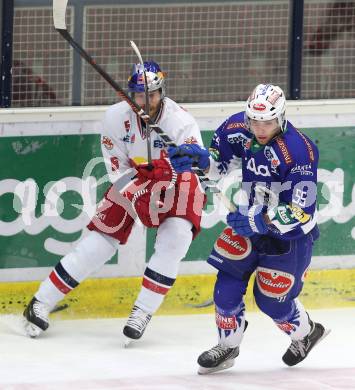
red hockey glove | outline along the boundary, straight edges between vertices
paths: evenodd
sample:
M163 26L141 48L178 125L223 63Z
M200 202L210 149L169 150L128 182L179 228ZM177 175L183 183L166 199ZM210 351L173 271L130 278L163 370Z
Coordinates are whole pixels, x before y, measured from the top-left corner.
M161 181L170 182L169 187L173 187L176 183L177 175L175 171L171 165L169 159L155 159L150 163L138 164L140 165L134 164L134 168L138 171L138 177L148 179L157 182Z
M166 191L172 189L175 185L177 180L177 176L168 159L156 159L150 163L140 164L138 165L133 163L135 168L138 172L137 174L138 182L147 184L142 190L138 190L133 196L132 203L138 216L144 225L148 227L154 227L159 226L160 220L165 209L164 202Z

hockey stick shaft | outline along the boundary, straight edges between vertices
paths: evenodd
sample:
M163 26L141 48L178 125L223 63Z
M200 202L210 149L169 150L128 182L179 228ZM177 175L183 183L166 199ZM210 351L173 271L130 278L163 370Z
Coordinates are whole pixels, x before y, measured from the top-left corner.
M173 140L154 122L150 119L148 114L133 100L130 97L118 83L99 65L96 62L86 51L82 46L75 41L67 29L65 20L66 8L68 0L53 0L53 15L54 25L56 29L61 35L85 61L97 71L112 87L121 98L129 104L133 111L153 129L160 137L166 146L176 147L177 146ZM198 175L202 185L209 188L211 192L216 194L227 208L229 211L236 211L236 206L220 191L215 182L209 180L201 169L194 169L194 173Z
M148 114L150 111L149 93L147 76L143 60L140 51L134 41L130 41L130 44L137 56L142 67L143 72L144 76L144 81L145 103L145 109ZM150 128L149 123L145 123L146 131L146 141L147 149L148 163L151 163L152 159L151 146L151 132Z
M69 44L73 47L75 51L79 53L82 58L84 59L109 83L120 97L130 105L134 112L140 116L143 120L147 121L147 115L143 109L131 99L125 91L121 87L117 82L113 80L101 66L97 64L93 58L73 39L67 30L59 29L57 31L61 34L63 38L67 40ZM169 143L174 147L176 145L172 142Z

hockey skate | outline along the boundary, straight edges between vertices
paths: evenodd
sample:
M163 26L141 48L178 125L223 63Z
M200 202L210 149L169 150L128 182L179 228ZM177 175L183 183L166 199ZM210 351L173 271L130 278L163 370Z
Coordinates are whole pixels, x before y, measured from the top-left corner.
M239 354L239 346L231 348L219 344L209 350L204 352L199 356L198 361L199 366L198 374L202 375L211 373L227 369L234 365L234 360ZM245 321L243 333L247 329L248 325L248 321Z
M310 321L311 327L311 331L307 336L300 340L293 340L290 346L285 353L282 358L285 364L289 366L293 366L299 363L306 358L313 347L317 344L330 333L330 330L326 330L321 324Z
M199 366L198 373L202 375L211 373L219 371L230 368L234 365L234 360L239 354L239 347L231 348L226 347L219 344L209 350L204 352L199 356L198 361Z
M137 340L141 338L148 324L152 317L152 315L144 311L137 306L133 306L131 313L123 330L123 334L129 339L124 343L126 347L129 343L129 342L133 340Z
M24 325L26 334L31 337L34 338L38 336L49 327L49 321L48 317L49 315L50 309L48 305L39 301L34 297L32 299L24 311L23 315L25 319L25 323Z

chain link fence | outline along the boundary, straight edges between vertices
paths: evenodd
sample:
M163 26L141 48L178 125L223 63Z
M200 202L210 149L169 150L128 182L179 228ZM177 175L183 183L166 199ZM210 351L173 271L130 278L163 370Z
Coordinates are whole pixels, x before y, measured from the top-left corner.
M272 81L286 88L287 78L288 17L289 11L287 1L269 3L265 15L265 6L259 2L249 2L250 4L231 3L216 5L182 5L151 7L88 7L86 11L84 44L100 63L121 83L125 85L131 64L137 60L128 43L133 39L141 49L143 57L156 60L167 74L168 95L181 102L197 102L232 101L246 98L255 84L264 81ZM103 101L110 102L115 99L114 95L105 87L105 83L97 77L91 67L84 66L83 104L99 104ZM266 17L274 22L265 23Z
M73 30L74 16L80 4L82 19L76 28L81 31L82 44L103 67L121 84L125 87L131 66L137 59L129 44L129 40L134 40L140 48L144 58L156 60L167 74L168 95L180 102L219 102L244 100L256 84L263 82L271 82L279 85L288 93L290 11L291 1L286 0L264 1L235 1L212 3L182 3L166 1L158 4L122 5L102 1L88 5L82 0L72 4L67 14L68 27ZM13 47L13 82L12 107L69 105L73 104L72 95L78 95L81 105L95 105L110 104L117 101L115 94L105 82L86 63L81 63L78 70L73 65L73 52L52 26L51 6L29 6L37 2L29 0L28 5L15 8ZM304 39L302 65L301 97L312 99L355 97L355 2L345 1L305 0L304 13Z
M12 107L57 106L71 105L72 89L72 63L73 53L66 43L54 29L52 19L52 7L23 7L15 8L13 38L12 97ZM67 13L67 25L70 32L73 25L73 8L69 7Z

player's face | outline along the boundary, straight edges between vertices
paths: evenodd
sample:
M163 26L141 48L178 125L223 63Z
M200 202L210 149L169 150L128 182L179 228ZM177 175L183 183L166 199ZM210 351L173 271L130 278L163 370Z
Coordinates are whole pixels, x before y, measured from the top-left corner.
M154 118L156 114L157 114L160 107L161 99L161 94L159 90L149 92L149 117ZM134 98L137 104L141 106L144 110L145 108L145 93L143 92L141 93L135 93Z
M255 136L255 137L259 144L264 145L268 143L274 136L280 132L280 127L278 124L277 119L275 119L268 121L259 121L251 119L250 121L250 125L251 129Z

